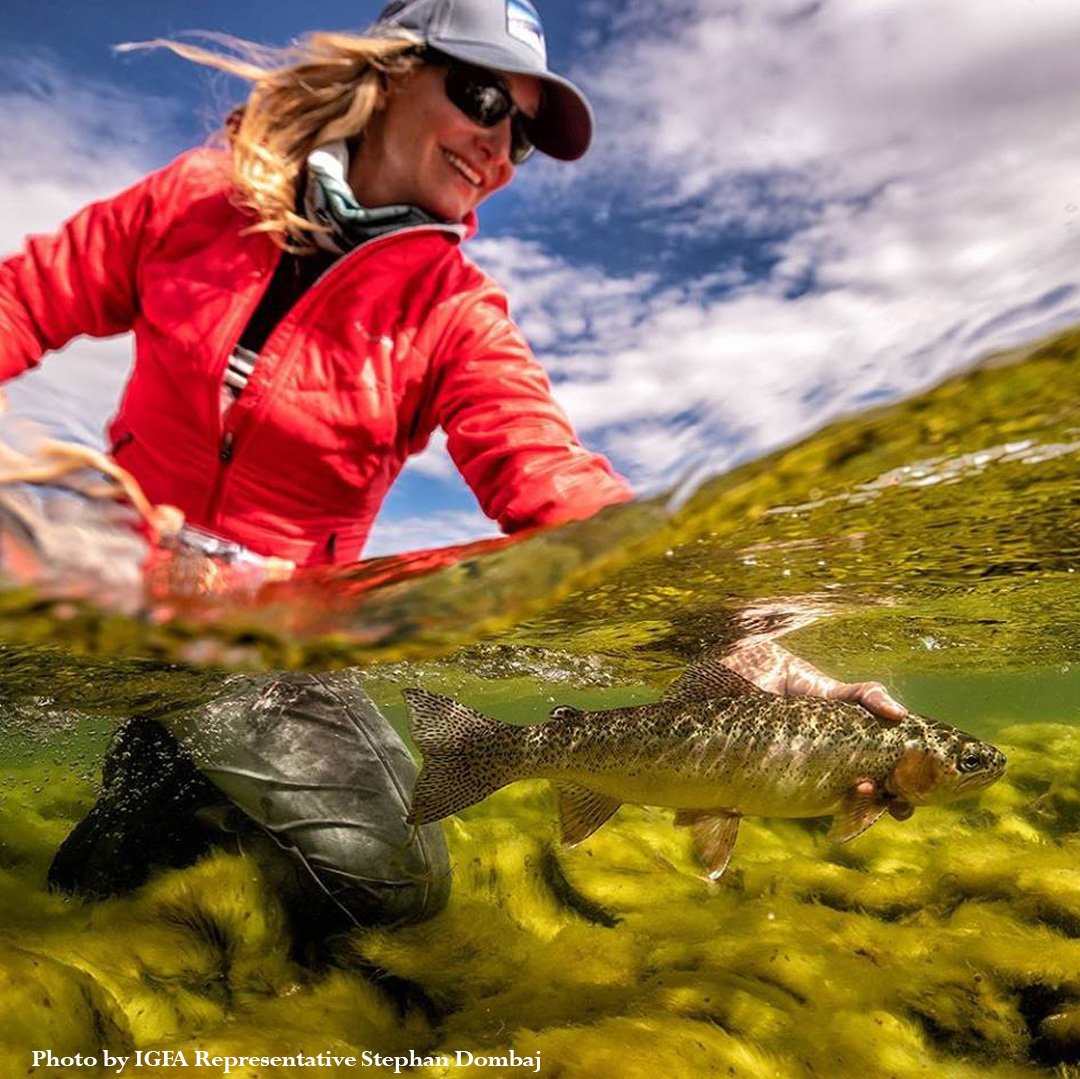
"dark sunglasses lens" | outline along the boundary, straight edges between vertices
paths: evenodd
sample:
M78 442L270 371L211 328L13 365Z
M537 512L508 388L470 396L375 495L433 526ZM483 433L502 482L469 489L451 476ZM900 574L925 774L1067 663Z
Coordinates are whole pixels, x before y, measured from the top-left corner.
M448 69L446 80L446 92L449 99L470 119L484 127L492 127L501 121L513 109L513 102L505 89L478 70L455 65Z
M511 139L510 160L515 165L523 164L535 151L535 147L531 139L528 129L527 121L520 115L515 115L511 121Z
M518 113L508 90L497 77L481 69L453 62L447 69L445 85L447 98L471 120L485 127L493 127L502 121L507 115L511 115L511 138L510 159L513 164L520 164L530 157L535 149L528 132L528 118Z

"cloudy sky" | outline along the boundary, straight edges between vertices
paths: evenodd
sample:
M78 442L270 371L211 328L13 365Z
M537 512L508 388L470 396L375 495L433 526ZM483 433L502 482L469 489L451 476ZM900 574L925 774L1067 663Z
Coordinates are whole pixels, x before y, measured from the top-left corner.
M913 392L990 349L1015 344L1080 316L1080 5L1070 0L541 0L553 63L585 87L595 105L599 134L589 157L574 166L534 160L485 208L470 252L508 288L514 310L587 445L604 451L642 491L654 492L693 472L716 471L809 432L830 418ZM279 1L7 0L0 14L0 250L14 252L26 232L49 229L90 198L111 192L208 136L242 87L164 54L114 54L111 45L201 28L281 44L307 29L361 29L377 15L378 2L324 0L316 7ZM85 438L96 435L128 369L130 343L78 341L11 391L18 411ZM368 553L451 542L493 532L438 444L410 467L388 502Z

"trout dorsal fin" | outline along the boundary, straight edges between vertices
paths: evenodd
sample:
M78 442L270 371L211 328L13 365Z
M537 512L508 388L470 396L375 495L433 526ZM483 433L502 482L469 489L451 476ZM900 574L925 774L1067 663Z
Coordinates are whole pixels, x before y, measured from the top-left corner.
M675 825L690 827L696 851L709 870L708 877L717 881L727 868L737 837L741 816L721 810L679 810L675 818Z
M555 783L557 793L560 817L561 841L565 846L574 846L582 841L604 824L619 808L620 802L604 794L571 783Z
M661 699L670 702L694 699L704 696L710 698L731 698L765 693L760 689L725 666L717 659L710 659L687 669L678 679L669 686Z

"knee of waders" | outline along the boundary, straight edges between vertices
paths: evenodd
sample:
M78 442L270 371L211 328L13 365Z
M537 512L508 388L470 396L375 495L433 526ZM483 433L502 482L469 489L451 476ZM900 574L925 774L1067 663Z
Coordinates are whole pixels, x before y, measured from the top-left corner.
M419 922L432 918L444 909L448 901L451 884L450 861L440 823L422 826L410 843L399 852L401 856L380 864L345 857L334 860L335 864L308 864L319 883L355 924L361 926L401 925Z

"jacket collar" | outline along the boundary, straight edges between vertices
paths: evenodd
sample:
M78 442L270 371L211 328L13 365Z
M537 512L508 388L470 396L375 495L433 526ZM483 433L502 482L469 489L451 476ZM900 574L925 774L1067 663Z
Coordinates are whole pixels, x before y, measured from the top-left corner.
M314 234L314 241L318 247L340 255L370 240L404 228L437 224L461 239L469 238L477 232L477 216L472 210L461 223L444 222L418 207L406 204L367 208L359 203L348 182L350 155L346 140L337 140L317 148L309 156L307 162L307 181L304 198L304 215L326 229Z

